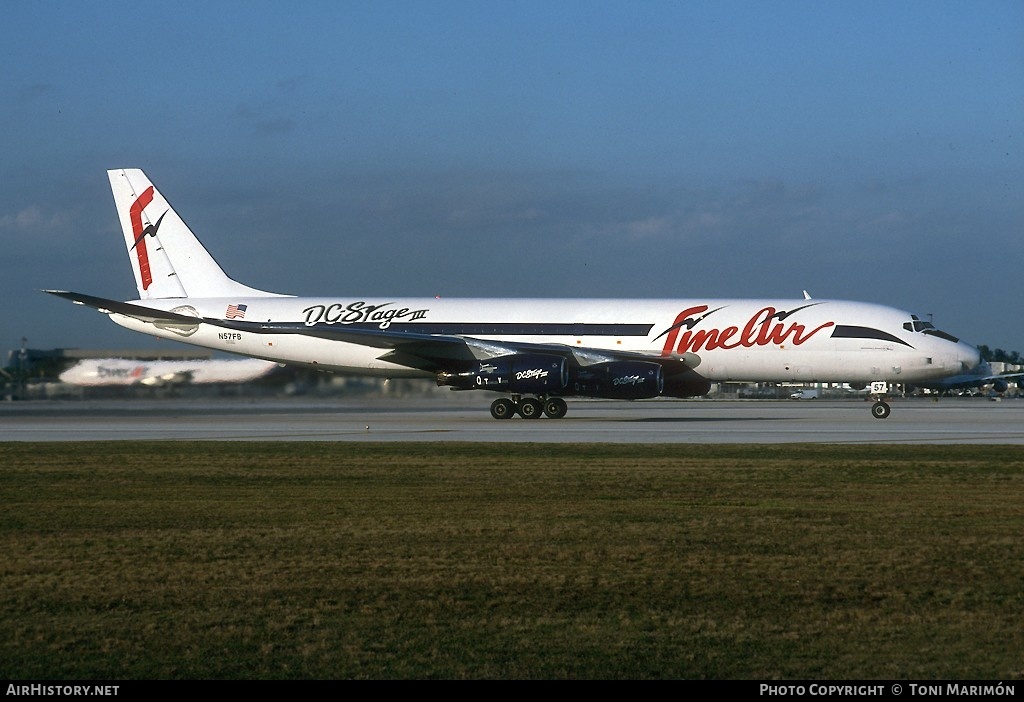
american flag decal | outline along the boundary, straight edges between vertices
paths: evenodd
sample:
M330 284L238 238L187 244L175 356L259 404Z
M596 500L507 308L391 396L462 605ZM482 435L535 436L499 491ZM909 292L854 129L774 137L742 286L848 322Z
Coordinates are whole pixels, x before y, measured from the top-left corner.
M228 319L244 318L247 307L245 304L232 304L227 307L225 314L225 318Z

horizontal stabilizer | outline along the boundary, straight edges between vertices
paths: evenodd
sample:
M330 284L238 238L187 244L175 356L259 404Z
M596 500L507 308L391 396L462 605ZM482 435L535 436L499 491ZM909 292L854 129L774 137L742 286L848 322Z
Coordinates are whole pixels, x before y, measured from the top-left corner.
M105 314L118 314L134 318L144 322L169 322L184 323L194 325L201 321L194 317L123 302L67 291L51 290L43 290L43 292L57 296L77 304L91 307Z

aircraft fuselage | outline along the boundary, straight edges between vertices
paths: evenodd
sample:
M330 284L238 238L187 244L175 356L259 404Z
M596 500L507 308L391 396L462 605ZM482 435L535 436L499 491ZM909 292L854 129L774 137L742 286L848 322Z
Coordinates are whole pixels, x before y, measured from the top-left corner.
M699 374L711 381L914 382L947 376L979 362L975 348L941 333L925 333L907 328L913 315L893 308L867 303L825 300L704 300L345 298L262 297L146 300L144 305L197 317L197 325L154 325L117 314L110 315L118 324L134 330L213 349L335 371L393 377L430 377L434 374L383 360L384 349L291 333L254 333L198 324L198 318L237 318L239 307L246 323L293 323L311 331L328 328L462 336L488 340L637 353L666 357L696 354L700 359Z

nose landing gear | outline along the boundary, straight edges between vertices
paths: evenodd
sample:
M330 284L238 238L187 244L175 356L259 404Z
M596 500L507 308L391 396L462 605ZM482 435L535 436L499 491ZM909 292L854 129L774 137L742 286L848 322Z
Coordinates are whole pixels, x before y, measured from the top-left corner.
M891 412L891 408L885 400L885 396L888 390L888 383L884 381L875 381L870 384L870 390L871 396L877 398L871 408L871 413L874 418L879 419L884 419L888 418Z

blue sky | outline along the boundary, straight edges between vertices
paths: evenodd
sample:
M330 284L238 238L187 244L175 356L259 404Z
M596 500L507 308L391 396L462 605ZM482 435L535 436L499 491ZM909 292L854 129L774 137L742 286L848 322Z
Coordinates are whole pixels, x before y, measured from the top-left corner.
M932 315L937 325L969 341L1024 352L1019 306L1024 246L1024 4L1017 2L478 2L9 2L0 11L0 293L8 302L0 326L0 349L16 347L25 336L31 347L134 347L158 344L37 291L51 286L128 300L136 295L104 171L114 167L142 167L234 278L257 287L293 293L372 296L799 297L804 288L817 297L865 300Z

